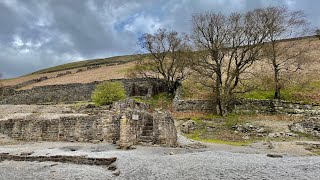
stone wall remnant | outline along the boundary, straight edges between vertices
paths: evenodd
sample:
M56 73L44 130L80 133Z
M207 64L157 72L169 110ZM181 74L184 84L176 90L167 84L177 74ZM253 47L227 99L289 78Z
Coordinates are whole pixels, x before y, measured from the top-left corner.
M127 99L116 103L111 107L97 107L68 111L61 110L60 113L52 113L50 108L48 112L40 111L35 111L36 108L31 108L32 112L23 112L21 108L18 113L13 112L10 114L0 115L0 134L4 134L14 139L26 141L45 141L94 142L108 142L117 144L124 149L128 149L134 145L139 144L158 144L166 146L176 146L177 140L177 134L172 116L168 112L158 111L152 112L149 107L145 104L137 102L131 99ZM55 109L59 108L56 105Z

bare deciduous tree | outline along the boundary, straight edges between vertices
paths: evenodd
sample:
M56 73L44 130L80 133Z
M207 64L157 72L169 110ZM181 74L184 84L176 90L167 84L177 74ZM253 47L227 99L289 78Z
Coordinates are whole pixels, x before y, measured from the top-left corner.
M268 31L267 42L264 47L264 54L268 61L272 65L274 76L274 99L281 99L281 89L283 86L283 81L284 73L295 72L302 68L302 65L307 62L306 54L310 51L310 42L307 37L303 42L296 39L285 41L281 41L284 39L295 38L305 36L309 32L308 28L308 24L302 11L290 11L284 7L270 7L266 9L266 13L267 21L265 25Z
M262 9L257 9L246 13L234 13L228 16L211 12L203 13L192 16L193 30L193 41L199 51L197 58L195 59L193 68L202 76L206 83L206 85L211 87L215 95L215 99L217 106L217 112L221 115L226 115L229 104L237 90L238 85L240 84L246 71L255 61L259 60L263 43L266 37L266 33L264 25L266 20L265 15L265 11Z
M184 79L185 79L190 71L188 70L190 63L189 57L191 53L190 41L187 35L182 34L182 35L174 31L168 31L164 29L159 29L156 33L152 34L147 33L142 35L139 40L139 44L141 45L142 49L151 54L150 55L137 61L135 71L138 75L149 78L163 79L167 83L168 91L173 93Z

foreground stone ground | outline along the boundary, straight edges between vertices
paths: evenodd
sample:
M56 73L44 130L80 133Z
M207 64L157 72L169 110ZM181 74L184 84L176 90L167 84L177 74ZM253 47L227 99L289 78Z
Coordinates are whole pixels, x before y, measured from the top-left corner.
M51 142L33 143L29 143L5 145L0 145L0 153L20 154L33 152L31 156L38 156L71 155L75 156L86 155L90 157L108 158L109 157L117 157L115 164L120 172L119 176L113 175L114 171L107 170L107 167L90 165L81 165L53 162L44 162L4 161L0 162L0 179L20 180L43 179L69 179L73 180L80 179L165 179L300 179L320 179L320 156L297 156L294 151L288 154L284 154L282 158L271 158L265 154L272 153L261 144L257 144L250 147L239 147L224 145L212 144L205 148L196 149L192 148L177 148L149 147L137 146L137 149L129 150L117 150L114 145L104 143L98 144L81 143Z

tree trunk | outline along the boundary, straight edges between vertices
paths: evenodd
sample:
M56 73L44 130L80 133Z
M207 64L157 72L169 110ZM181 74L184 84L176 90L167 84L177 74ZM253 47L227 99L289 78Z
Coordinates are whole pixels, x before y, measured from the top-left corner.
M221 116L225 116L227 113L226 103L223 97L222 88L222 81L221 76L218 75L216 79L215 93L216 95L216 108L217 114Z
M279 75L279 69L276 67L274 67L274 76L275 86L274 99L280 99L281 97L280 93L281 87Z

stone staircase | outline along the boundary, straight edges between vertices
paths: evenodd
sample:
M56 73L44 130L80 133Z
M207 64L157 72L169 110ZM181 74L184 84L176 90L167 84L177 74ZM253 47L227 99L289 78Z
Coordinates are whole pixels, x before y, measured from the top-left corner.
M152 144L154 141L153 131L154 131L153 127L153 123L152 121L148 121L142 129L142 133L139 139L139 142L143 143L147 143Z

